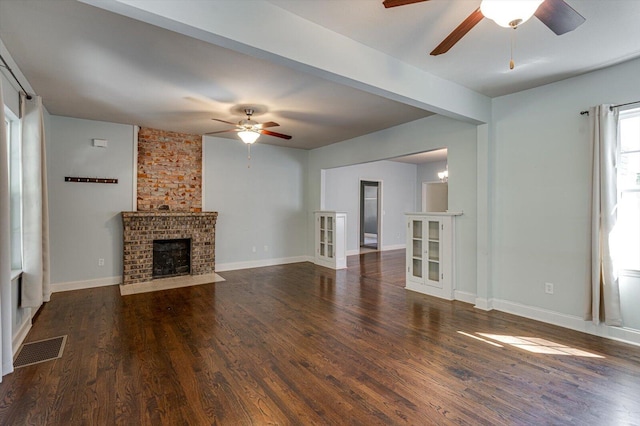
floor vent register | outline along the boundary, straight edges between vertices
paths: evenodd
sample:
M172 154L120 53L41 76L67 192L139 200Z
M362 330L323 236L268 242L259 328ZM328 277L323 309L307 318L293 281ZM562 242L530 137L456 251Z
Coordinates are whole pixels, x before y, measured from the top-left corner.
M66 344L67 335L26 343L21 346L14 362L14 368L19 368L51 360L61 358Z

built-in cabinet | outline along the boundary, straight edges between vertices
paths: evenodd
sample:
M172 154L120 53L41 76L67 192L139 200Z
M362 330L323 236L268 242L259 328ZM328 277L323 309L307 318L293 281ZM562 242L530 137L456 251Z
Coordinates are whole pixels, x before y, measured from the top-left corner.
M426 213L407 213L406 268L406 288L415 291L451 300L454 298L455 280L455 252L454 248L455 236L455 217L461 214L448 212L439 213L433 212Z
M315 215L315 264L335 269L341 269L346 268L346 236L347 214L343 212L327 211L318 211L314 213Z

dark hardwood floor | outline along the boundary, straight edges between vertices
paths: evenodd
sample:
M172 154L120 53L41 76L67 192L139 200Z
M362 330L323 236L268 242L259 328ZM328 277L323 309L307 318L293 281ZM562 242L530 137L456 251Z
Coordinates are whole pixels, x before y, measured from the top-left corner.
M640 424L640 348L501 313L480 311L465 303L444 301L404 290L404 250L349 257L348 270L335 271L303 263L221 273L227 282L121 297L116 286L54 294L39 314L27 341L69 334L63 358L17 370L0 383L0 423L4 425L208 425L321 424L325 425L542 424L601 425Z

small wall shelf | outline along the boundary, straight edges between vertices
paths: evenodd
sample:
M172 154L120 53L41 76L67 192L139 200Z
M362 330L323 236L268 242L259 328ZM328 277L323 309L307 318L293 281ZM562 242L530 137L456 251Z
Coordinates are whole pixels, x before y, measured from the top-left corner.
M117 184L118 183L118 179L112 178L100 178L80 177L65 177L65 182L91 183Z

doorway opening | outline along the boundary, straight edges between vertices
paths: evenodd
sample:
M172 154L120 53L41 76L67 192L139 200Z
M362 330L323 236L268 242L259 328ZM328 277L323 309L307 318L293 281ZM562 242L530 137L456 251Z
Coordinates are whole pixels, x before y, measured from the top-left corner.
M447 149L441 149L437 151L437 158L434 153L435 161L430 161L418 165L417 173L418 175L418 182L421 182L421 212L446 212L448 209L448 174Z
M374 181L370 181L360 180L360 246L361 250L379 250L381 244L380 237L380 182Z
M448 209L448 183L439 181L437 182L422 182L422 212L446 212Z

